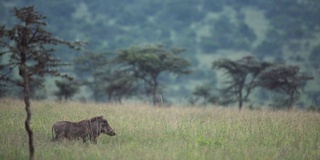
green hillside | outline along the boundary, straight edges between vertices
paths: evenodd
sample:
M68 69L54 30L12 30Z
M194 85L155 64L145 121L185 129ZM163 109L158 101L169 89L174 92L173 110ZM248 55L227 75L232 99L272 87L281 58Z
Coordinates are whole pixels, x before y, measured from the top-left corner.
M319 75L320 45L319 41L320 25L319 17L320 13L320 2L313 0L309 1L299 0L284 0L280 1L272 0L268 1L262 0L219 0L215 1L207 0L164 0L160 1L134 0L124 0L120 1L112 0L105 1L97 0L92 2L86 1L49 1L33 0L27 1L14 0L0 2L0 24L9 27L15 24L16 20L9 11L15 7L34 5L39 12L47 17L47 29L59 38L70 40L80 40L89 42L86 50L79 53L62 48L58 48L57 56L61 59L67 61L71 61L89 51L93 53L101 53L105 54L137 46L142 46L152 44L161 44L167 48L185 48L186 50L182 56L191 62L193 73L179 78L166 74L160 75L161 83L167 85L161 95L173 103L180 103L182 99L188 99L196 86L203 84L209 85L214 89L220 89L225 79L221 72L212 69L212 62L220 58L239 59L245 56L254 56L259 60L291 65L298 65L302 70L315 78L305 87L298 104L300 106L318 105L320 92L319 83ZM92 75L88 74L84 75L74 70L73 65L68 68L64 68L63 72L71 73L80 80L84 78L93 79ZM54 84L54 80L49 77L46 82L48 98L54 97L53 92L57 89ZM82 93L78 94L78 98L83 97L90 100L92 91L87 88L82 88ZM267 93L258 93L251 98L258 102L268 97ZM3 64L6 58L1 58Z

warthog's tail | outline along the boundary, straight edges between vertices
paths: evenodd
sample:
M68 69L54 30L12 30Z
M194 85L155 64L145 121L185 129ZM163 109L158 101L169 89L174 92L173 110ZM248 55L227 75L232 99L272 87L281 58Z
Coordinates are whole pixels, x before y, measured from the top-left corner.
M55 141L56 139L54 136L54 126L52 126L52 137L51 141Z

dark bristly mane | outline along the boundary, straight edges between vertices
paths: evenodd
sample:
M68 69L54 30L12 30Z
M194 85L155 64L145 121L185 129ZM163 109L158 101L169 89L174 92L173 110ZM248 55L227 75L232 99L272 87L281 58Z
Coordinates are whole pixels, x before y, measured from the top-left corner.
M74 122L72 123L79 124L87 123L91 122L91 123L96 121L99 120L103 119L103 116L97 116L95 117L94 117L90 119L82 120L83 121Z
M90 119L90 122L92 122L103 119L103 116L96 116L98 117L94 117Z

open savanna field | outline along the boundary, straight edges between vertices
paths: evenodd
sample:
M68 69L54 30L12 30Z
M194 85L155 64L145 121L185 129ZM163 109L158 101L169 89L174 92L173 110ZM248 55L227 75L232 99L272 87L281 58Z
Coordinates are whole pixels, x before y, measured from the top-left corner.
M240 112L235 108L212 107L184 107L180 106L170 107L153 107L145 104L130 102L122 104L103 104L72 102L61 103L45 101L31 101L32 116L31 125L34 132L35 149L35 159L52 160L78 160L111 159L148 160L159 159L163 160L178 159L193 159L197 160L206 159L229 159L233 160L282 159L298 160L307 159L313 160L320 159L320 113L297 111L279 111L259 110L255 111L245 110ZM26 117L23 100L0 99L0 144L0 159L9 160L27 159L29 154L27 134L24 128L24 121ZM103 134L99 137L97 146L91 142L83 144L81 140L73 141L51 142L52 135L51 128L53 123L61 120L78 121L91 118L98 115L103 115L118 135L111 137Z

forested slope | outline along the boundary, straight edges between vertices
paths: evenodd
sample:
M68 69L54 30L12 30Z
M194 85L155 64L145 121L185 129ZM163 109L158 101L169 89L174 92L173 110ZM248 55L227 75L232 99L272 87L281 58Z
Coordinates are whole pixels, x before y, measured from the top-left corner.
M267 61L297 65L304 71L309 71L307 72L316 78L305 88L303 103L316 103L320 94L319 87L319 75L320 45L319 39L320 27L320 2L313 0L284 0L280 1L272 0L219 0L215 1L207 0L165 0L159 1L137 0L112 0L104 1L100 0L92 1L50 1L32 0L28 1L16 0L11 1L5 0L0 3L0 24L9 26L15 23L9 11L14 7L21 7L33 4L43 15L47 16L48 30L60 38L71 40L83 40L89 42L87 49L93 52L111 52L136 46L148 44L161 44L169 48L178 47L186 49L184 57L191 61L193 68L193 74L178 80L174 77L165 75L162 79L172 87L166 87L166 95L172 95L178 98L190 95L195 86L206 83L218 89L222 80L221 74L211 69L212 62L220 58L238 59L244 56L253 56L262 61ZM65 54L65 49L61 48L58 54L61 59L71 60L78 56L76 53ZM191 91L187 95L185 91Z

